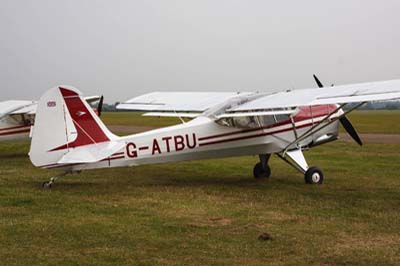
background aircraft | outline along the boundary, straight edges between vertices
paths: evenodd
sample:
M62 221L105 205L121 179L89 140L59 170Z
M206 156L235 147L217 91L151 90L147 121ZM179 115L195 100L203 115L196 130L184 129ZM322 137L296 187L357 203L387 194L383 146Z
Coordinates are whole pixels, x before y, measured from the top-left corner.
M37 106L37 101L25 101L11 100L7 101L0 102L0 141L8 141L13 140L28 139L31 128L34 124ZM98 108L95 110L100 116L103 102L103 97L95 96L85 97L86 102L92 103L99 100Z
M260 162L254 166L253 174L257 179L271 176L268 161L271 155L275 154L304 175L307 184L321 184L323 180L323 173L318 167L309 167L303 155L303 150L338 139L338 127L340 121L360 145L361 141L345 115L368 101L388 100L400 98L400 80L347 85L325 88L317 81L320 88L278 92L274 93L244 93L196 92L156 92L134 98L120 105L120 109L151 111L150 115L163 115L195 118L193 120L177 125L123 137L117 137L109 131L78 91L74 87L60 86L49 90L41 98L38 105L30 152L30 160L37 167L62 169L65 174L89 169L131 166L189 160L259 154ZM342 107L355 102L359 103L344 112ZM44 183L44 187L50 187L58 176Z
M23 139L28 138L29 136L30 129L33 124L36 111L37 103L33 101L5 101L0 103L0 141Z

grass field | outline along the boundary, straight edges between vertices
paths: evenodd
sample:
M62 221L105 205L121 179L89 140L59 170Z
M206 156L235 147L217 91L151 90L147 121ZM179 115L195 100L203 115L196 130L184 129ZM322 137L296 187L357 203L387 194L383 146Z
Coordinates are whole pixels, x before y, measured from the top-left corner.
M321 167L325 173L325 184L321 186L304 185L302 176L276 158L271 159L272 177L265 181L255 181L251 175L257 157L245 157L104 170L89 171L59 180L51 190L43 190L40 185L56 172L34 169L27 158L28 142L0 143L0 265L364 265L400 265L400 143L388 144L366 144L361 148L352 143L338 142L320 146L305 153L309 163ZM355 112L351 118L361 132L400 134L399 123L400 112ZM126 113L104 114L105 123L141 126L157 126L157 121L165 125L175 121L168 119L158 120L134 116L131 121ZM260 241L257 236L265 232L273 236L271 241Z

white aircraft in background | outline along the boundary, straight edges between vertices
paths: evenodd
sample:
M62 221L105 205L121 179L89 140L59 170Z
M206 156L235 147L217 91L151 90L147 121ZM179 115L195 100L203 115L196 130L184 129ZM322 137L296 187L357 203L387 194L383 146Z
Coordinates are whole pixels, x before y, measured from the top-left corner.
M34 122L34 118L36 110L37 103L33 101L5 101L0 103L0 142L3 141L23 139L28 139L30 130Z
M5 141L19 140L24 139L28 139L31 128L34 124L37 105L37 101L25 101L12 100L0 102L0 142ZM89 97L85 97L85 100L91 103L96 101L100 99L98 107L96 112L101 114L101 110L103 102L103 97L95 96L91 96Z
M199 92L156 92L137 97L119 105L118 109L142 111L152 111L146 115L161 116L189 117L194 119L181 124L123 137L116 136L110 132L86 102L78 90L69 86L61 86L50 89L41 97L38 105L30 150L30 158L35 167L64 170L62 174L42 184L48 189L56 179L66 174L91 169L130 166L191 160L249 155L259 155L260 162L255 165L253 173L256 178L265 178L270 176L269 157L275 154L303 174L307 184L322 184L324 175L318 167L309 167L303 155L303 150L338 139L338 127L340 122L355 140L361 145L358 135L345 115L366 102L400 98L400 80L387 81L322 88L322 84L318 81L319 88L277 92L273 93ZM358 103L344 112L343 108L349 103Z

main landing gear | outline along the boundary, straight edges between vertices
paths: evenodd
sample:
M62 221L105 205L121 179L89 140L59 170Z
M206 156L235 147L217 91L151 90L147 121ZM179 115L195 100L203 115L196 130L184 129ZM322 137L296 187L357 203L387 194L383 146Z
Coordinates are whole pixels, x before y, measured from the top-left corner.
M324 179L323 172L319 168L315 167L308 167L308 165L301 150L299 149L295 150L287 151L285 155L277 153L277 156L304 175L305 183L308 184L322 184ZM271 175L271 170L268 164L271 154L263 154L259 156L260 162L255 165L253 170L254 178L259 179L267 178Z
M271 155L269 154L259 154L260 162L255 165L253 169L253 172L254 178L258 179L262 179L269 178L271 174L271 170L268 164L268 162L270 158Z

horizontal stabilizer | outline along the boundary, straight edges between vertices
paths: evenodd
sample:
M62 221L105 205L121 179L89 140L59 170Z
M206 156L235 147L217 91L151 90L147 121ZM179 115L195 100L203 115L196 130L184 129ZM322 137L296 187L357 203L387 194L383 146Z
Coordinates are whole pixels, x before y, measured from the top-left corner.
M60 164L88 163L92 163L100 161L109 157L118 151L122 149L126 144L122 142L105 142L86 146L78 147L71 150L62 157L57 163Z

